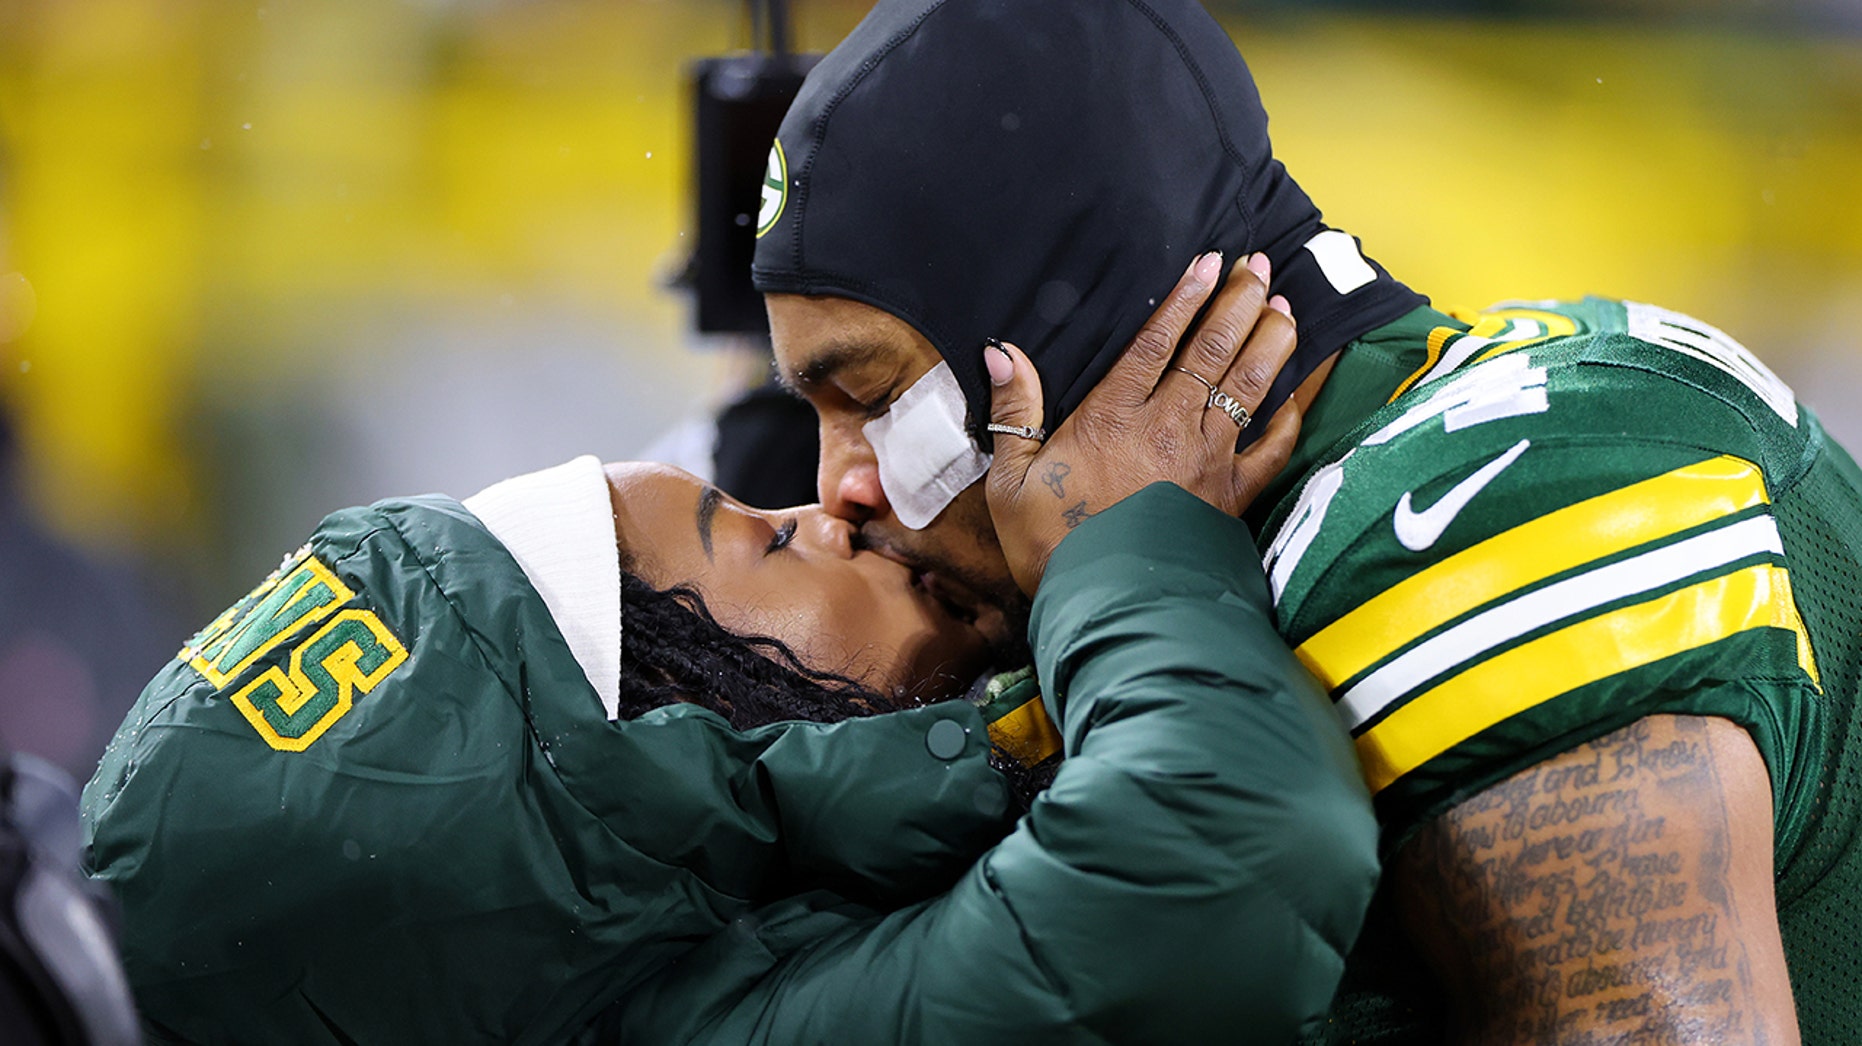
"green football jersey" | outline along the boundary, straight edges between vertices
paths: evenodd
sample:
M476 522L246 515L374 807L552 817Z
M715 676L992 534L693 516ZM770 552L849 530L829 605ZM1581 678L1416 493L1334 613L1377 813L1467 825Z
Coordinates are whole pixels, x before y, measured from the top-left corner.
M1387 851L1443 810L1542 760L1651 714L1722 715L1746 728L1766 761L1774 792L1779 916L1806 1043L1847 1041L1862 1024L1862 849L1854 845L1861 759L1849 749L1862 647L1862 472L1783 383L1731 337L1700 321L1654 306L1593 298L1578 302L1511 303L1459 319L1423 308L1348 348L1313 412L1290 483L1269 504L1264 551L1282 632L1329 690L1354 739L1383 824ZM1333 1041L1373 1041L1375 1029L1359 1028ZM1374 1024L1403 1023L1374 1005Z

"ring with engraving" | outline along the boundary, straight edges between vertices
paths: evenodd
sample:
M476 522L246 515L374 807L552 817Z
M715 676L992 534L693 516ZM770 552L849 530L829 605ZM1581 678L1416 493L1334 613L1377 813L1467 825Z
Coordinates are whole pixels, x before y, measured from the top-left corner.
M1205 409L1219 409L1229 416L1241 429L1246 429L1252 420L1251 412L1230 394L1221 390L1215 385L1186 368L1172 365L1171 369L1184 373L1203 385L1208 391L1208 398L1205 404Z
M1043 443L1047 436L1043 428L1027 425L1017 426L991 422L985 426L986 430L992 433L1014 436Z
M1212 408L1219 409L1229 416L1244 431L1252 421L1251 412L1236 399L1226 392L1212 389L1205 409Z

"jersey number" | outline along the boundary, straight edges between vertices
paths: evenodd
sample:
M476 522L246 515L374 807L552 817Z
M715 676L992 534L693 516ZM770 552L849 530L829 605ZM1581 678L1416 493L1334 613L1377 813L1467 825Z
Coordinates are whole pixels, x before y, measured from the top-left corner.
M1745 347L1717 328L1688 316L1656 306L1625 301L1628 333L1643 341L1676 352L1712 366L1745 385L1793 428L1798 424L1798 411L1793 391Z

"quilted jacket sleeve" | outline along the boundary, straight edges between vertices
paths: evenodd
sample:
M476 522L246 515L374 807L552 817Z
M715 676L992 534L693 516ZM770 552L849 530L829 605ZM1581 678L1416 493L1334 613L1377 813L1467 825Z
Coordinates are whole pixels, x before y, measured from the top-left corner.
M1272 630L1268 596L1245 526L1160 483L1092 519L1059 546L1037 599L1031 628L1040 674L1065 738L1068 757L1054 784L1019 826L945 894L894 911L875 912L823 893L789 899L741 918L622 1002L611 1028L628 1042L1131 1043L1286 1040L1327 1006L1376 881L1375 824L1346 741L1321 693Z

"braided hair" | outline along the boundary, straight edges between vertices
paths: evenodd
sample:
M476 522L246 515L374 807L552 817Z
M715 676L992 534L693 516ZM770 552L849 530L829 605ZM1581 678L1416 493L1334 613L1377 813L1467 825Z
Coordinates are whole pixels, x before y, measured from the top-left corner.
M623 630L618 712L621 718L633 718L651 709L681 702L694 703L722 715L738 730L786 720L833 722L880 713L895 707L893 703L855 679L807 667L785 643L770 637L734 634L716 621L699 592L686 584L659 590L631 572L624 552L621 583L626 624ZM1060 762L1055 758L1028 768L999 749L991 749L990 764L1005 775L1019 807L1025 810L1053 779Z
M630 719L650 709L678 702L693 702L720 714L739 730L783 720L833 722L887 710L886 699L851 678L806 667L786 644L773 638L732 633L717 622L697 591L686 584L659 590L623 567L621 581L626 623L622 633L619 714Z

